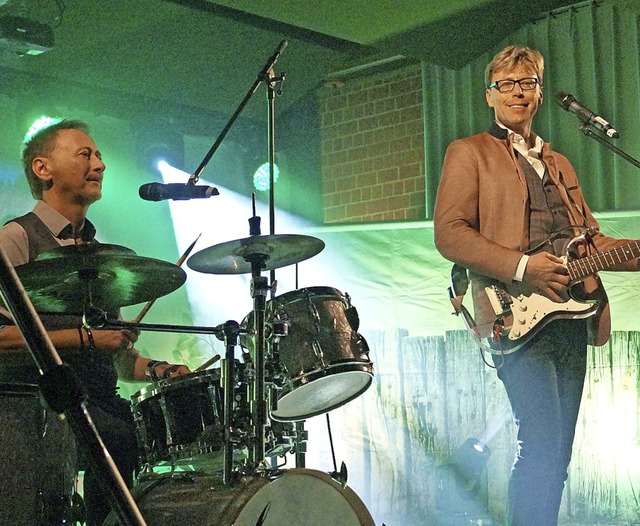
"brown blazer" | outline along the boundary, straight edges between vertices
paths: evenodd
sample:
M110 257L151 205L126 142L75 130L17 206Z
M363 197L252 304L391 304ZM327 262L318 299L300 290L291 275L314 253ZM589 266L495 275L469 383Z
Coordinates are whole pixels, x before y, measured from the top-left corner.
M507 284L511 283L521 256L529 247L529 199L525 175L503 130L495 125L491 131L454 141L446 151L436 202L434 220L435 246L445 258L469 269L474 293L475 315L479 326L495 315L486 311L477 301L478 290L482 290L488 278ZM584 198L576 173L566 157L552 150L550 144L545 143L542 152L542 159L567 208L571 224L580 226L587 225L597 230L592 240L598 251L604 251L630 242L603 235ZM602 289L600 315L591 318L593 326L590 330L593 343L602 344L608 337L610 329L609 308ZM617 265L615 270L637 270L637 259ZM592 283L590 288L595 289L600 283Z

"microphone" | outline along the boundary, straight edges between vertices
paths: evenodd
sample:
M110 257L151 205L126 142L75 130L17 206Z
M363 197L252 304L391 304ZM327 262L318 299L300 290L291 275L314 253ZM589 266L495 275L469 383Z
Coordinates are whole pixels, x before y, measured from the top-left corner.
M564 92L558 92L555 97L556 102L564 109L569 112L574 114L587 125L592 125L597 129L606 135L611 138L618 138L619 134L610 123L581 104L576 98L569 94Z
M143 200L152 201L158 201L170 199L175 200L187 200L201 198L208 198L214 195L219 195L219 191L215 187L207 186L197 186L192 184L172 183L168 184L154 183L143 184L139 189L139 195Z

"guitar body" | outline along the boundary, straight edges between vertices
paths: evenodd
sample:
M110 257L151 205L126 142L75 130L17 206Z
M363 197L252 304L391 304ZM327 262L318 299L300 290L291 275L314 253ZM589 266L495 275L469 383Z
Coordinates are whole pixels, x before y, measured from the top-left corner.
M493 315L493 322L480 325L479 335L489 352L497 354L508 354L517 351L550 322L557 319L582 319L596 316L602 304L598 300L595 293L597 289L591 294L587 294L582 284L576 284L568 292L565 302L555 302L539 294L527 290L518 284L509 286L499 283L484 287L484 292ZM482 311L487 311L486 306Z

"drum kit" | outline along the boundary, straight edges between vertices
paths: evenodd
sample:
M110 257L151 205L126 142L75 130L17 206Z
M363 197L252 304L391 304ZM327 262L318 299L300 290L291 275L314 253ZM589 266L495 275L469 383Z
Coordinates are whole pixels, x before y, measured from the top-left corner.
M321 239L300 235L254 235L205 248L186 259L191 248L181 259L194 271L211 274L251 274L252 311L240 322L228 321L214 327L190 327L141 323L140 316L133 322L125 322L112 315L120 308L154 300L179 288L186 280L186 272L179 265L140 256L121 246L93 243L63 247L42 254L37 260L15 269L36 311L51 313L82 313L86 324L94 328L215 334L225 345L225 354L219 368L208 368L219 359L214 356L190 374L154 380L131 397L142 468L132 494L148 524L160 526L181 521L187 524L317 524L374 525L371 516L356 494L346 486L346 466L337 469L334 456L333 471L327 473L304 468L307 437L303 421L312 417L328 413L363 394L372 383L373 369L366 340L360 335L358 314L348 294L324 286L299 289L274 297L275 289L261 273L296 264L318 254L325 247ZM295 455L296 468L284 469L288 453ZM121 524L112 512L104 526Z
M270 235L261 235L254 197L249 237L215 245L189 256L195 241L176 264L139 256L125 247L93 243L62 247L41 255L33 262L16 268L17 284L0 250L0 288L42 374L52 386L43 395L48 404L67 417L97 470L103 467L113 511L103 526L134 525L164 526L179 523L190 525L266 526L283 524L373 526L374 522L361 500L348 486L346 465L337 468L334 454L333 471L325 473L304 467L307 435L304 420L325 413L331 439L329 412L362 395L373 382L373 367L365 339L358 332L360 318L348 295L330 287L310 287L275 296L275 270L307 260L324 250L324 243L316 237L274 234L275 95L281 95L285 74L275 75L273 68L288 41L282 41L267 61L220 135L182 190L159 198L190 199L205 167L260 84L267 85L270 186L269 195ZM87 328L212 334L225 343L225 354L219 368L210 369L218 357L212 357L190 374L153 381L131 397L142 466L132 496L108 463L75 392L67 392L58 410L54 391L71 390L55 352L34 315L33 308L42 313L81 314ZM231 319L215 327L189 327L140 323L153 302L184 285L186 274L180 265L185 261L192 270L207 274L250 274L253 309L240 323ZM117 319L119 308L148 302L133 323ZM296 468L284 469L288 453L295 454ZM23 291L29 296L32 306L23 301ZM141 191L142 199L157 200ZM270 270L270 281L261 274Z

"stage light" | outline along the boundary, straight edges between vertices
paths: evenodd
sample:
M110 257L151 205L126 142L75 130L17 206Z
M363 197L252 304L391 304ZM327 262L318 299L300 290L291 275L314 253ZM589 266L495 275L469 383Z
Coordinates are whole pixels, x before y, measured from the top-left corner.
M477 483L490 455L490 449L475 438L469 438L455 451L451 457L450 462L454 467L458 480L462 483L471 491Z
M142 170L152 172L155 177L159 178L161 170L159 163L163 161L175 167L183 167L184 163L184 144L182 134L173 130L170 123L151 124L147 123L146 126L142 126L133 132L133 144L139 166Z
M469 438L453 452L448 461L437 468L437 477L438 481L436 503L438 511L438 526L445 526L461 524L474 524L491 525L493 522L487 512L487 498L486 479L483 475L491 451L488 446L475 438Z
M269 163L264 163L258 168L254 174L253 179L254 186L256 190L261 191L265 191L269 190L270 186L270 178ZM274 185L277 181L279 176L279 170L278 166L274 164Z

